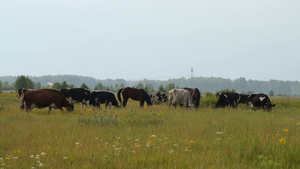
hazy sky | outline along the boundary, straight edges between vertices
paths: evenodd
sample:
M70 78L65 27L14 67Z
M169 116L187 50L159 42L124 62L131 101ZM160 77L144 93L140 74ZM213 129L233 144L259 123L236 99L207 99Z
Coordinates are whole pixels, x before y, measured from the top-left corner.
M193 66L194 76L209 77L218 77L234 79L241 77L256 80L300 80L300 0L152 0L148 1L140 0L0 0L0 76L9 75L30 75L34 76L66 74L89 76L99 79L109 78L113 79L120 78L127 80L152 79L189 78Z

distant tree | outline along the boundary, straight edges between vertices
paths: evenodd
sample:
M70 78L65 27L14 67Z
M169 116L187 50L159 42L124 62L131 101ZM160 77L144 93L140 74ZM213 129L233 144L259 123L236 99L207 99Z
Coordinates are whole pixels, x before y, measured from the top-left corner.
M158 92L161 92L166 93L166 89L162 86L164 85L160 85L158 89Z
M33 89L34 87L34 83L30 78L26 77L23 75L22 75L18 77L15 82L14 86L15 90L16 90L24 88L29 89Z
M101 85L103 84L99 82L94 88L94 90L104 90L105 86Z
M41 82L36 82L34 85L34 89L41 89L42 85L41 87Z
M154 91L154 89L152 85L151 84L147 84L144 89L145 89L145 91L149 93Z
M6 80L2 85L2 91L7 91L14 90L14 85L10 85Z
M80 87L81 88L89 89L89 87L84 83L82 83Z
M62 86L62 84L58 82L55 82L52 87L54 89L60 90L63 89Z
M69 86L66 81L63 81L62 85L61 83L61 88L64 89L69 87Z
M223 93L233 93L237 92L233 89L231 90L227 89L223 89L225 90L217 91L216 94Z
M137 83L139 84L135 87L141 89L141 88L145 88L144 87L142 83Z
M3 85L0 79L0 93L2 90L2 85Z
M175 88L175 84L173 83L169 83L165 88L167 92L170 91L170 90Z
M270 90L268 94L270 96L274 96L274 91L272 90Z

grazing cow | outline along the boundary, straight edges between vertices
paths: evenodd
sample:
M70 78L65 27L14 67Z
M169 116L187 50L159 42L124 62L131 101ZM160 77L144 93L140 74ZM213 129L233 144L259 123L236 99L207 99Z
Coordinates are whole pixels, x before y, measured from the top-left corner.
M200 104L201 94L198 88L191 88L185 87L184 89L189 91L191 94L193 101L194 106L197 110L198 109Z
M19 92L19 97L21 106L20 107L21 110L25 109L27 112L32 110L34 108L42 108L49 107L48 112L49 114L52 108L57 109L61 109L62 111L64 106L67 110L71 111L74 109L74 105L67 100L58 90L48 89L39 89L35 90L25 89L20 89Z
M123 88L118 91L117 95L120 102L122 105L121 92L124 100L123 105L123 107L126 107L127 102L129 98L133 99L133 100L141 102L140 103L140 107L142 107L144 106L144 102L146 101L148 106L152 105L151 99L150 98L148 94L144 89L140 89L128 87L124 88Z
M234 107L236 108L239 103L240 97L241 96L237 93L220 93L216 95L220 97L219 98L217 102L214 106L214 108L225 107Z
M100 108L100 104L104 104L105 102L105 109L109 104L109 106L112 105L116 107L119 107L119 105L114 94L115 93L104 91L92 91L90 95L90 101L89 103L94 106L97 107L99 106Z
M83 107L83 105L89 106L87 105L89 105L90 95L91 91L87 89L81 88L73 88L69 89L61 89L60 91L64 96L66 98L72 102L74 103L79 102L81 102Z
M265 111L265 110L270 111L272 110L272 107L275 107L275 104L271 104L271 102L269 98L266 94L260 93L258 94L253 94L249 95L248 100L248 104L249 108L253 110L262 109Z
M153 92L149 94L150 98L151 98L151 102L154 104L161 104L166 102L167 100L167 95L165 93L159 92Z
M177 104L181 106L181 107L186 106L184 107L191 108L192 106L192 97L189 91L188 91L184 89L173 89L169 91L169 108L172 104L176 109Z

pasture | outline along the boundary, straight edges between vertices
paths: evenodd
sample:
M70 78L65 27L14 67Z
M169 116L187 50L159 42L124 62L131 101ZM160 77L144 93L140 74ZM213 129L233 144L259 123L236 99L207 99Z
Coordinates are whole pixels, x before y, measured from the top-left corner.
M270 112L248 110L243 104L236 109L229 108L211 109L211 105L216 102L216 98L201 98L199 110L187 110L184 108L169 108L167 104L140 108L138 102L129 100L126 108L113 109L106 109L101 105L102 110L84 107L79 104L75 104L75 111L71 112L54 110L48 115L47 109L35 109L28 113L19 111L19 103L13 93L0 93L0 168L124 168L211 168L236 168L240 169L257 168L279 168L300 168L300 98L294 97L270 97L271 101L277 106Z

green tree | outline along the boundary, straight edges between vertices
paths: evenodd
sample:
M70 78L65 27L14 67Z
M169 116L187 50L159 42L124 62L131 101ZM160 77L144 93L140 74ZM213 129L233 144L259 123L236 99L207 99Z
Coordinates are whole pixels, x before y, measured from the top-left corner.
M143 84L141 83L137 83L139 84L135 87L140 89L144 88Z
M89 89L89 87L84 83L82 83L80 87L81 88Z
M160 85L158 89L158 93L159 92L167 93L165 87L164 89L163 85Z
M170 83L166 86L165 90L166 88L166 91L169 91L175 88L175 84L174 83Z
M272 90L270 90L268 94L270 96L274 96L274 91Z
M101 85L103 84L99 82L94 88L94 90L104 90L105 86Z
M147 84L144 89L145 89L145 91L149 93L154 91L154 89L152 85L151 84Z
M42 85L41 87L41 82L36 82L34 85L34 89L41 89Z
M2 90L2 83L0 79L0 93Z
M15 82L14 86L15 90L16 90L24 88L29 89L33 89L34 87L34 83L30 78L26 77L23 75L22 75L18 77Z

